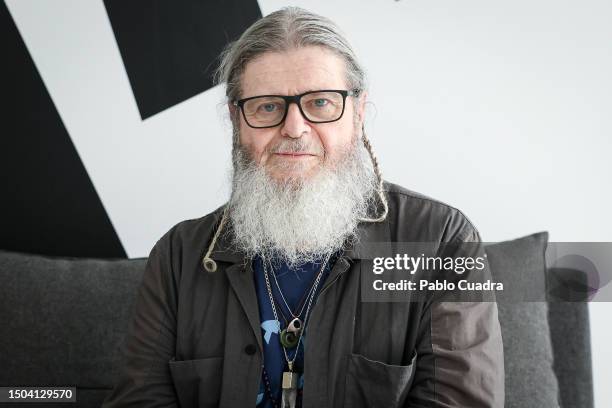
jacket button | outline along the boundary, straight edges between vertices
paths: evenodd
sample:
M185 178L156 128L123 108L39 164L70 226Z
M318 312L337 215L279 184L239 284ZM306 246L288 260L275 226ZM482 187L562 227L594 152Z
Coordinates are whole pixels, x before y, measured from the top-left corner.
M244 350L246 354L251 355L255 354L256 350L256 346L252 344L248 344L245 348Z

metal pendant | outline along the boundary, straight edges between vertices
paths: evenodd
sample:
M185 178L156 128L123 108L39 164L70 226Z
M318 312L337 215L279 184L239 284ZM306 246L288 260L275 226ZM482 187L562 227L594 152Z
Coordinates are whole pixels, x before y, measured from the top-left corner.
M297 386L298 374L290 371L284 371L282 378L282 397L281 408L295 408L297 399Z
M296 333L291 332L284 328L281 332L280 337L280 341L282 345L286 348L291 348L295 347L298 343L299 337Z
M298 336L302 328L302 323L300 319L299 318L295 318L288 324L287 328L287 332L295 333L297 337Z

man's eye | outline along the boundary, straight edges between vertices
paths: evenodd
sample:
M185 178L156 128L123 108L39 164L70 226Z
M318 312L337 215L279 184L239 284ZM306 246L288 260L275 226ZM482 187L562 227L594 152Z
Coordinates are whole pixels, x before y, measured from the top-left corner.
M326 106L329 102L327 99L319 98L314 100L314 105L317 107L322 107Z
M277 105L272 103L268 103L260 106L260 109L267 113L270 113L275 111L277 107Z

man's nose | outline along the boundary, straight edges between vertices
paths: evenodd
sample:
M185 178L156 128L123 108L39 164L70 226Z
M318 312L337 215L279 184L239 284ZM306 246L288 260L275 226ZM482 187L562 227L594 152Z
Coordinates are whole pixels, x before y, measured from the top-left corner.
M288 111L284 122L281 129L281 135L293 138L298 138L302 136L310 130L309 122L305 119L296 103L290 103L288 107Z

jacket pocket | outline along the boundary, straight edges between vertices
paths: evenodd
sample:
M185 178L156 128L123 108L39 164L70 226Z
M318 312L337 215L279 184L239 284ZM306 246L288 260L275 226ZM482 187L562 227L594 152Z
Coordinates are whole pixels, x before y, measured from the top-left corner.
M399 407L403 405L408 395L413 377L416 355L413 358L410 365L392 365L369 359L359 354L350 354L347 369L344 406L354 408L366 407L371 408L390 408Z
M214 357L201 359L177 361L173 359L169 361L169 365L171 374L181 408L200 407L218 407L222 381L223 357Z

